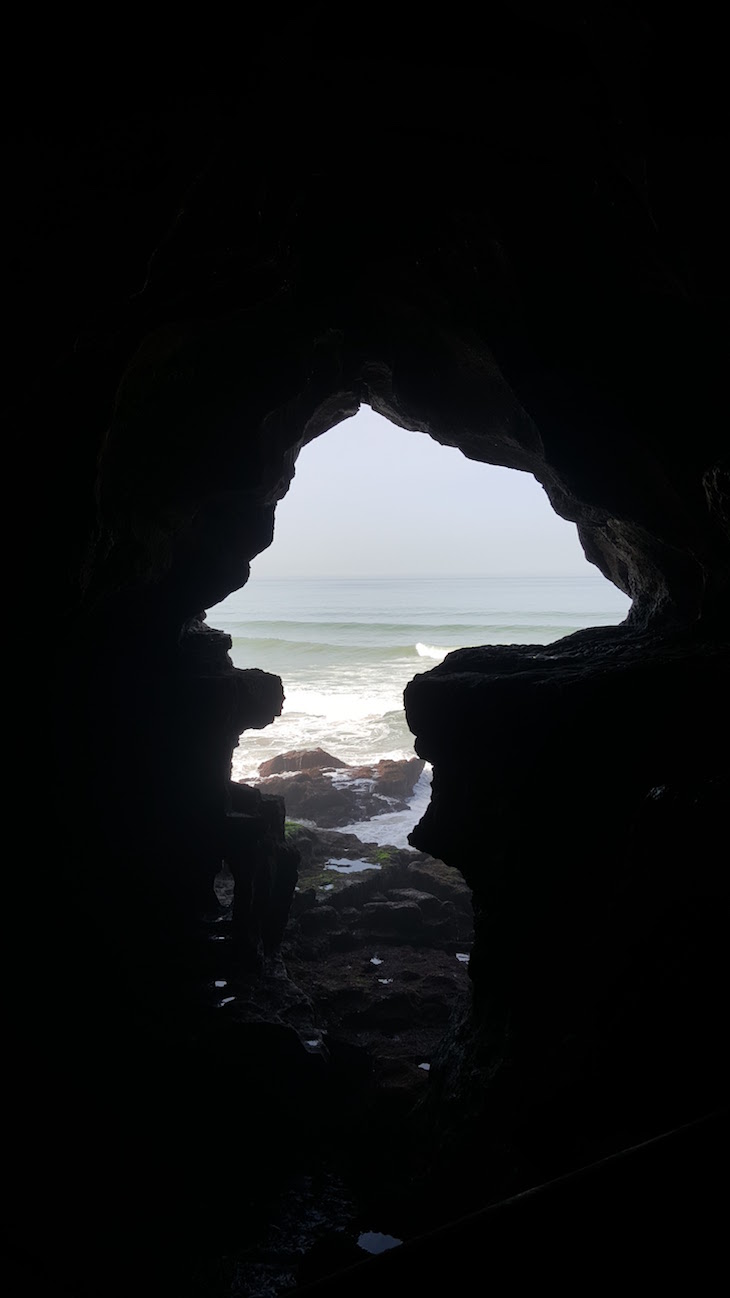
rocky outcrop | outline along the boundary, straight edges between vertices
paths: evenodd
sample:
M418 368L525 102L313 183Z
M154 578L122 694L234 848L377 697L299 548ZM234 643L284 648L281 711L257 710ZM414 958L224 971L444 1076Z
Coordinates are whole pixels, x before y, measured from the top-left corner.
M297 880L298 851L285 841L285 808L282 799L263 796L257 790L231 781L230 790L230 810L225 818L223 858L230 870L234 886L232 905L233 966L242 970L263 968L265 959L277 953L281 944Z
M348 777L353 780L372 780L374 791L379 797L405 803L413 796L415 786L423 771L425 763L415 756L411 759L399 760L382 759L372 766L353 767ZM392 809L403 809L399 806Z
M262 763L259 768L259 776L263 778L278 774L315 768L319 770L332 770L338 768L344 768L347 764L339 759L328 754L324 750L318 748L313 750L296 750L281 754Z
M363 821L389 812L406 810L425 763L416 757L399 761L383 760L371 766L351 767L342 762L334 763L321 749L308 753L289 754L262 764L260 774L266 777L259 787L271 795L284 799L289 817L305 820L323 828L331 828ZM283 769L296 770L296 774L280 776L268 773L273 764L283 760L300 764ZM318 753L324 760L315 762Z
M298 950L309 959L324 958L331 950L360 948L378 940L453 950L470 949L472 934L472 894L458 873L423 853L365 842L353 835L295 825L288 828L287 841L299 851L299 878L287 940L290 951L302 936L305 940Z
M473 1007L444 1047L434 1076L434 1096L450 1096L451 1117L469 1143L486 1121L491 1141L510 1131L553 1173L589 1147L599 1154L627 1132L638 1139L657 1123L679 1123L697 1108L720 1103L722 1077L715 1025L721 1016L722 958L715 925L727 904L727 882L711 827L730 788L720 729L708 735L707 718L728 706L728 655L723 648L628 636L619 632L583 632L550 646L460 650L407 686L406 707L418 750L434 767L432 802L409 840L458 868L474 890ZM677 1057L678 1013L682 1018L684 1051Z

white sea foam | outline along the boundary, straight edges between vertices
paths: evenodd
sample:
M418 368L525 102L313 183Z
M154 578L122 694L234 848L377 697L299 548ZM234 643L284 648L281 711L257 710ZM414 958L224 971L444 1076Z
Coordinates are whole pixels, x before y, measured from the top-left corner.
M341 832L355 834L364 841L404 848L408 848L407 836L424 814L429 803L431 791L432 767L427 763L415 787L413 796L406 811L389 812L365 821L354 822L342 828Z
M442 661L453 649L439 647L418 642L415 647L418 656L438 661Z
M413 741L403 712L403 691L413 676L442 662L448 653L463 645L548 643L587 625L614 625L625 615L629 601L599 576L575 579L442 578L437 579L255 580L209 612L209 623L233 635L232 660L238 668L258 667L281 676L286 697L281 717L263 730L245 732L233 757L233 779L255 781L261 762L285 751L320 747L351 765L367 765L386 757L397 759L413 757ZM367 823L366 839L405 844L405 836L422 813L420 806Z
M380 689L377 682L368 682L366 673L361 673L363 688L358 690L356 681L352 682L353 688L333 688L327 692L312 689L285 687L285 699L282 717L297 715L322 719L332 722L360 720L370 717L381 717L387 712L402 709L402 689L398 691L389 686L389 682L380 682ZM368 691L368 684L375 687Z

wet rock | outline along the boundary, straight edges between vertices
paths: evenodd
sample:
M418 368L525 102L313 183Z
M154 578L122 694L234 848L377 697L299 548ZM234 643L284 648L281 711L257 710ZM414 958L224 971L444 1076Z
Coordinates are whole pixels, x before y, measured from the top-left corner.
M331 906L319 905L305 911L299 916L298 923L302 931L307 934L319 934L337 928L341 921L337 910Z
M407 1104L423 1093L428 1078L420 1065L434 1055L449 1018L469 991L468 970L449 952L380 939L354 951L339 951L331 946L325 959L308 960L291 949L286 957L291 976L310 996L333 1052L344 1047L363 1051L373 1070L373 1081L386 1094L398 1094ZM373 964L373 950L380 952Z
M288 816L294 819L302 819L327 827L335 827L392 809L382 801L374 801L369 791L359 788L335 784L327 773L314 769L283 776L270 776L265 783L267 791L285 799Z
M410 851L361 842L356 836L298 827L292 833L292 841L304 848L299 884L303 891L296 895L287 932L287 950L310 960L325 958L327 950L348 951L383 942L389 945L402 943L452 951L470 948L472 929L470 891L457 876L452 887L450 870L441 863ZM421 888L409 887L413 865L420 867ZM344 863L335 871L327 867L333 854ZM308 915L321 909L325 916L321 921ZM332 911L339 916L337 925L326 917ZM353 875L348 875L347 857L352 859ZM436 895L439 887L444 895Z
M423 932L424 922L422 911L414 901L385 901L366 903L362 909L360 923L374 936L398 936L403 940L416 939Z
M334 828L397 810L406 810L425 763L419 758L380 762L371 766L351 767L328 756L322 749L284 755L262 764L259 771L263 781L257 786L267 793L285 798L289 818L308 820L319 827ZM296 770L280 762L300 762ZM320 754L323 760L320 765L317 760Z
M390 889L386 895L391 902L408 902L417 905L424 915L431 918L441 917L447 908L453 909L453 903L442 901L431 893L413 888Z
M436 896L442 900L451 902L459 913L467 917L470 922L473 917L472 908L472 892L458 871L424 853L417 853L406 867L406 880L408 885L414 888Z
M312 768L327 769L344 768L347 764L341 760L327 753L321 747L311 750L294 750L277 756L262 763L259 767L259 775L263 778L285 772L294 772Z
M473 923L470 890L455 871L421 853L361 841L357 836L297 826L289 830L289 840L301 852L300 891L295 896L287 940L310 958L321 958L326 939L335 950L350 950L369 941L405 942L450 950L470 947ZM301 911L321 905L339 911L340 925L327 940L325 928L317 930L316 950L311 947L315 929L296 923ZM341 862L336 871L329 867L332 859ZM352 874L348 872L347 860L352 860Z
M398 760L382 759L376 765L348 768L348 775L353 779L373 780L375 789L379 795L396 799L407 799L412 796L417 782L421 775L425 766L425 761L415 757L410 759Z

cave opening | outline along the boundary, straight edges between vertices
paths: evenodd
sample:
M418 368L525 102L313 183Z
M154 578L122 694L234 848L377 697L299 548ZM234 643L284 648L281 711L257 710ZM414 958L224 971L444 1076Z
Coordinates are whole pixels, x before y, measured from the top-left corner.
M362 1231L399 1238L453 1221L470 1182L472 1207L535 1188L471 1231L437 1231L418 1250L394 1249L367 1275L329 1290L451 1293L468 1272L514 1291L566 1274L590 1285L603 1265L676 1283L677 1261L690 1259L691 1291L713 1286L720 1251L723 1162L715 1129L678 1149L670 1133L725 1106L726 873L729 523L724 334L723 43L700 14L649 6L490 6L487 39L474 39L471 16L446 9L430 26L414 7L376 6L351 34L340 7L326 3L251 15L244 40L219 41L209 60L160 57L131 28L128 57L78 41L78 58L20 39L33 67L7 86L11 130L9 200L20 218L11 242L18 294L10 303L10 451L23 447L14 548L29 557L27 591L43 578L53 611L38 638L39 609L7 628L17 659L41 649L25 696L41 705L26 734L51 741L40 780L15 760L29 802L20 822L31 860L6 872L22 892L10 926L30 981L10 1003L23 1025L13 1048L12 1232L26 1292L228 1294L270 1290L272 1251L300 1274L302 1209L331 1233L320 1271L348 1264L352 1214L326 1183L324 1152L370 1160L372 1192L388 1191L399 1213L359 1216ZM435 776L414 847L461 878L475 900L469 1004L446 1026L430 1071L425 1050L375 1095L366 1059L344 1039L326 1056L314 1032L312 1005L278 958L296 872L281 805L230 779L233 747L262 733L282 704L276 672L232 665L226 644L198 615L241 587L271 540L273 510L286 494L297 452L362 404L475 460L535 474L561 517L575 521L587 556L633 600L628 620L548 643L458 647L419 634L412 642L456 651L407 684L408 723ZM235 943L208 908L220 858L235 852L250 891ZM380 946L350 962L365 997L342 1012L368 1020L370 987L392 988ZM218 957L232 947L269 958L234 995ZM328 943L347 926L323 903L306 941ZM643 1175L622 1151L648 1140ZM411 980L391 1014L410 1012ZM252 1257L250 1218L263 1225Z
M541 646L590 627L617 625L626 614L630 601L587 563L573 525L558 518L535 479L505 468L475 462L415 431L403 430L366 408L304 447L287 497L278 505L273 545L254 561L248 583L207 612L208 623L232 636L231 658L238 671L262 669L281 677L284 690L283 714L265 727L242 734L232 756L233 806L243 810L252 789L266 800L285 800L284 842L298 857L299 876L276 958L282 956L292 983L315 1008L313 1019L296 1007L294 1021L308 1053L336 1059L343 1051L373 1073L369 1100L381 1112L394 1104L402 1115L426 1093L431 1065L448 1021L468 992L468 963L473 941L472 888L443 861L409 846L408 835L429 804L431 765L416 757L401 698L413 674L431 669L453 651L486 644ZM234 1016L248 978L222 959L210 985L213 1004ZM245 868L234 864L215 880L225 917L243 880L245 910L252 904Z
M384 365L374 373L357 355L344 393L329 378L291 401L255 394L243 437L240 322L224 321L169 346L166 336L149 339L123 379L97 491L109 546L99 548L96 578L103 590L101 631L118 675L103 683L122 740L116 760L120 783L99 788L99 802L110 821L123 788L127 804L139 796L142 814L119 820L115 938L126 953L147 1014L151 966L183 1023L199 1030L189 1091L211 1095L210 1058L222 1058L262 1133L255 1164L272 1221L287 1177L335 1167L337 1203L357 1183L360 1227L402 1239L439 1219L564 1171L656 1130L653 1098L635 1106L603 1025L621 1005L616 1033L638 1050L648 1095L658 1073L639 998L626 990L613 927L618 914L629 968L645 958L631 946L654 905L648 888L636 898L633 870L641 856L649 792L687 775L687 755L671 740L670 673L645 674L647 653L658 653L653 628L674 616L653 533L612 507L605 462L589 480L550 464L549 445L487 360L470 376L429 387L425 362L415 387L401 397ZM396 426L387 431L461 460L473 483L481 472L535 474L562 515L576 520L585 552L635 598L628 619L592 617L566 637L475 634L423 638L411 620L406 707L419 758L435 771L430 800L406 850L377 840L365 856L360 839L341 851L315 840L359 822L324 830L288 823L277 788L230 781L232 752L243 753L281 712L281 679L274 661L231 662L228 635L196 614L239 588L248 617L255 594L257 556L269 553L276 502L287 503L297 453L314 454L364 397ZM215 887L221 858L231 867L237 904L232 911ZM307 1131L282 1130L280 1110L308 1114ZM489 1152L486 1181L469 1159L473 1139ZM407 931L408 964L391 967L393 949ZM459 595L454 572L438 577L452 601ZM698 725L683 688L684 729ZM716 659L701 684L711 694ZM672 1095L659 1121L675 1119ZM258 1244L265 1248L267 1221L259 1221ZM508 1130L508 1166L499 1161ZM423 546L423 521L412 529Z
M385 760L404 760L413 757L413 738L405 720L401 696L409 678L441 661L454 649L483 644L545 644L589 626L618 624L628 611L631 601L586 560L574 526L557 515L532 475L466 459L457 449L440 446L424 435L397 427L365 405L358 412L302 448L289 492L277 507L274 544L255 559L247 585L207 611L208 622L232 635L231 657L236 668L261 668L281 676L286 691L283 713L261 731L249 732L234 752L232 775L235 780L257 780L262 762L270 775L283 772L282 754L319 749L354 768ZM404 847L407 833L426 805L428 780L419 779L419 815L382 812L370 829L382 843L390 831ZM359 817L330 811L322 827L352 826ZM296 816L311 819L299 805Z

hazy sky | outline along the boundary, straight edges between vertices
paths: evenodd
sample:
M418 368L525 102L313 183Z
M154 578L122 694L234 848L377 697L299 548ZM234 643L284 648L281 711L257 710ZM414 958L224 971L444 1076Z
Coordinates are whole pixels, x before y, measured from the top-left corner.
M543 489L530 474L469 461L456 449L442 447L424 434L397 428L367 407L302 449L289 493L277 507L273 545L252 563L254 577L302 576L598 575L598 570L584 558L575 526L556 516Z

